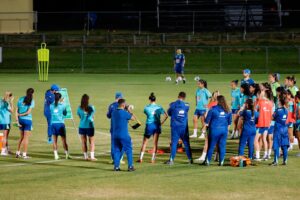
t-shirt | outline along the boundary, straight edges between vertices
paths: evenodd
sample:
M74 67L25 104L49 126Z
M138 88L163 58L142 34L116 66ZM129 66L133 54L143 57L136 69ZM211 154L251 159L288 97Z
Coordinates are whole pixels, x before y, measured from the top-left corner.
M112 137L117 139L126 138L130 137L128 129L128 122L132 117L132 115L128 112L122 109L119 108L112 112Z
M24 102L25 96L20 98L19 99L17 105L18 109L18 113L21 114L26 113L29 109L33 109L35 105L35 103L33 99L32 100L30 105L25 105ZM28 120L32 120L32 113L29 114L24 116L20 116L19 119Z
M257 103L258 110L259 112L259 116L258 120L257 127L261 128L266 127L270 127L272 119L273 107L273 102L267 99L259 99Z
M11 114L10 110L11 108L10 104L2 99L0 101L0 124L10 124L11 122Z
M87 112L84 110L79 106L77 110L77 115L78 115L80 119L79 128L94 128L94 118L95 110L94 106L90 105L88 106L89 112Z
M187 127L188 119L189 104L183 101L179 100L176 101L171 103L169 108L168 110L168 114L171 118L171 127L177 128L185 128Z
M277 92L276 91L277 88L281 86L280 85L278 82L274 82L270 84L272 85L271 86L272 92L274 97L276 97Z
M287 111L288 109L287 123L295 123L295 116L296 118L295 114L296 106L294 104L294 100L290 100L288 103L288 106Z
M239 109L240 107L240 94L241 96L240 90L241 89L237 88L231 91L231 108L234 109Z
M258 121L259 113L256 111L255 110L252 116L252 111L250 110L244 110L240 112L240 116L243 117L243 130L246 131L255 131L256 129L256 125Z
M160 116L165 112L163 108L160 106L156 104L153 103L148 105L144 108L144 112L147 117L146 124L151 124L153 123L161 125L160 124Z
M184 67L184 62L185 58L184 54L176 54L174 58L175 63L176 67Z
M50 106L51 119L51 123L53 124L58 123L64 123L64 115L65 117L67 113L65 104L60 102L57 106L53 102Z
M212 107L208 112L208 113L205 119L205 123L208 124L210 132L211 131L217 131L224 132L228 131L228 126L231 124L232 120L232 115L229 111L229 113L225 112L223 108L220 106L219 105Z
M295 86L287 88L290 90L294 97L299 90L297 86Z
M255 81L251 78L247 79L242 79L241 81L241 85L246 84L251 85L255 84Z
M273 116L275 123L275 129L282 128L280 127L284 127L288 126L286 125L288 110L282 107L281 108L277 108L274 113Z
M211 93L205 88L201 88L203 89L198 88L196 91L196 109L201 110L207 110L207 106L209 98L211 98Z

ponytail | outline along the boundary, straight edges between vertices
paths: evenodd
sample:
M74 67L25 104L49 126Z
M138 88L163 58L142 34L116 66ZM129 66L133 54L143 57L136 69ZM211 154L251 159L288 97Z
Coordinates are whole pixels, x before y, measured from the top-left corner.
M32 88L28 88L26 92L26 95L23 102L25 105L30 106L33 98L34 89Z
M92 109L89 105L89 96L86 94L85 94L82 96L80 108L89 114L92 112Z
M254 115L254 107L253 100L251 99L247 99L245 103L246 103L248 111L249 110L251 110L252 118Z
M55 107L57 107L60 100L62 96L60 93L56 93L54 94L55 96L55 102L54 103Z
M204 89L205 87L207 90L208 85L206 80L200 79L199 82L200 83L204 85Z

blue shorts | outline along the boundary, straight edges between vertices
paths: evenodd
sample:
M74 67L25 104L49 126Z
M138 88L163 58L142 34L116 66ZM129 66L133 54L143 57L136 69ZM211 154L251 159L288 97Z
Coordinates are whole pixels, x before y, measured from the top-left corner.
M175 68L175 72L179 74L183 74L184 72L183 67L176 66Z
M300 122L296 122L298 123L295 123L295 129L296 131L300 131Z
M95 128L79 128L79 134L84 136L93 137L95 132L94 129Z
M194 116L197 116L198 118L205 115L206 111L207 110L204 110L196 109L194 113Z
M293 124L294 123L290 122L287 124L288 128L293 128Z
M146 124L145 130L144 137L149 138L156 133L161 134L161 126L157 124L153 123L149 124Z
M240 109L232 109L232 114L237 114L239 110Z
M269 129L268 130L268 134L273 134L274 132L274 125L271 125Z
M10 130L11 127L10 124L0 124L0 130Z
M53 123L51 126L52 131L52 135L65 137L66 135L66 133L65 124L61 123Z
M269 127L261 127L259 128L258 129L258 133L260 134L264 134L265 132L268 133L269 129Z
M19 124L22 126L18 128L20 129L18 130L23 131L32 131L33 127L32 129L32 121L30 120L23 119L19 119Z

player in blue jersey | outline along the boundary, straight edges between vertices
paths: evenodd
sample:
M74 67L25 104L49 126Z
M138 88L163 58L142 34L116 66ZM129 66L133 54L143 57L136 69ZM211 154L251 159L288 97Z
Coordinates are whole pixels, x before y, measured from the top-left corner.
M237 124L238 126L238 121L239 117L238 112L240 109L240 98L241 94L240 89L238 86L238 80L233 80L231 83L231 107L233 122L233 127L232 132L230 137L233 138L235 137L235 133L238 137L238 129Z
M204 125L204 116L208 109L208 104L211 97L212 96L210 92L207 88L207 82L204 80L200 79L197 84L198 86L197 90L196 91L196 109L194 113L193 122L194 128L193 135L189 136L192 138L196 138L197 137L198 119L200 118L202 126L201 129L201 131ZM205 139L205 132L202 132L199 138L201 139Z
M123 98L123 94L120 92L116 92L115 95L115 101L109 105L108 110L106 115L108 119L111 119L112 116L113 111L114 111L118 108L119 104L118 106L118 101ZM114 147L113 142L113 138L111 135L111 158L113 163L114 159L113 156L114 154ZM110 127L110 132L112 136L112 120L111 120ZM125 162L123 160L123 156L121 158L121 164L125 164ZM123 150L121 154L123 155Z
M298 146L300 150L300 92L297 92L295 97L296 109L296 119L295 132L296 130L295 137L296 137L298 141ZM300 157L300 153L299 153L295 155L298 157Z
M148 105L144 108L144 112L147 117L145 130L143 142L141 149L140 156L138 162L142 163L143 159L143 155L144 155L149 138L153 135L153 141L154 145L153 146L152 157L151 162L153 163L155 162L158 144L159 135L161 134L161 127L169 116L167 114L161 106L156 104L156 96L152 92L149 97L150 104ZM161 121L161 115L164 115L164 117Z
M55 84L53 84L50 89L45 92L44 107L44 115L47 121L48 129L47 133L48 137L48 144L52 144L53 142L52 138L51 119L50 106L54 101L54 94L58 91L60 90L59 86Z
M82 149L84 157L85 160L89 160L88 154L87 150L88 150L87 144L87 140L89 140L90 148L90 160L92 161L96 161L95 154L95 146L94 131L95 133L94 126L94 120L95 110L94 106L89 104L89 96L86 94L84 94L81 99L81 103L77 110L77 115L79 116L80 120L79 129L79 133L81 137L82 145Z
M286 99L281 97L280 96L278 103L278 107L275 111L273 115L273 118L275 122L274 128L273 139L274 160L270 165L275 166L279 165L278 164L278 160L280 155L280 148L281 148L283 155L283 165L287 164L288 153L288 149L290 145L288 134L288 127L286 123L288 115L288 111L284 106L286 103Z
M168 114L171 118L171 154L169 159L165 164L173 165L177 150L177 145L180 138L182 140L185 147L186 154L191 165L193 162L190 144L189 140L188 125L188 118L189 104L185 102L184 101L186 97L186 93L184 92L180 92L178 96L178 100L174 102L171 103L169 108L168 110Z
M176 75L176 79L175 83L178 84L181 79L182 79L182 80L185 85L186 80L184 74L185 58L184 54L183 54L181 49L177 49L176 51L176 55L174 57L174 68Z
M245 109L240 112L239 115L241 119L243 122L243 126L239 144L239 156L243 156L244 154L244 150L247 143L248 145L248 157L253 160L254 146L254 142L256 134L256 126L258 119L259 114L256 110L255 112L254 104L252 99L248 99L245 103Z
M250 79L251 71L250 69L244 69L243 72L243 77L244 77L241 81L241 85L245 84L250 85L254 84L255 82L251 77Z
M16 120L18 124L20 131L20 137L16 153L16 157L19 158L21 157L25 159L28 159L27 152L28 148L29 136L31 135L32 127L32 109L34 108L35 104L34 100L33 99L34 89L32 88L28 88L26 92L26 96L20 97L17 104L16 115ZM20 151L22 144L23 146L23 150L22 157Z
M55 93L54 96L54 103L50 104L51 122L51 126L53 139L53 143L54 159L56 160L60 159L60 158L57 151L57 144L58 136L61 136L62 141L64 150L65 150L65 158L67 159L71 159L71 158L68 151L68 147L66 139L66 130L64 122L64 118L67 114L67 112L65 104L63 103L63 99L60 97L62 97L60 93Z
M14 107L13 102L14 98L11 92L5 92L4 98L0 100L0 131L3 131L3 136L1 154L3 156L7 156L9 153L8 141L8 137L10 132L11 124L11 114L13 111Z
M123 150L126 154L128 162L128 171L135 171L135 169L133 165L133 156L132 143L130 135L128 129L128 121L131 120L135 120L137 121L135 116L129 111L131 110L125 110L126 104L125 99L119 99L118 102L118 108L112 112L111 118L112 122L112 132L114 155L113 154L114 164L114 170L116 171L120 171L120 161L122 156L122 152Z
M229 108L227 104L224 96L221 95L217 97L218 104L208 111L208 113L205 119L205 125L202 130L206 131L207 126L209 128L208 141L208 149L206 159L204 163L202 164L206 165L210 165L211 158L216 145L218 145L219 151L219 165L223 167L226 151L226 143L228 131L232 121L232 115Z

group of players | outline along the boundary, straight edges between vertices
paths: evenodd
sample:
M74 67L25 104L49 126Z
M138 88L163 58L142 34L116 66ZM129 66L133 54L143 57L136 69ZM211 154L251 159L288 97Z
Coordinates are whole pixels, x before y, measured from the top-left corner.
M263 161L271 158L272 148L274 152L274 160L271 165L277 166L281 148L283 156L283 165L287 164L288 149L291 149L296 137L299 142L300 108L300 93L295 85L297 80L292 76L286 77L283 87L279 83L279 74L269 74L269 82L257 84L250 77L251 72L246 68L243 72L244 77L239 85L238 80L231 81L231 110L224 97L217 90L212 93L208 90L206 81L201 79L197 81L196 100L196 108L193 118L194 127L193 134L189 136L188 123L188 114L190 106L185 100L186 92L180 92L177 100L171 103L167 111L156 103L156 96L152 92L149 97L149 104L143 109L147 118L143 142L138 162L142 163L148 140L152 135L154 140L151 162L154 163L156 158L159 135L161 134L161 127L167 119L171 117L171 150L170 157L166 164L173 165L179 143L183 142L189 163L193 163L192 153L190 145L190 138L197 138L198 120L200 119L202 125L200 138L206 139L201 157L196 161L203 161L203 165L209 165L216 146L216 159L221 167L224 163L226 148L226 144L229 128L232 124L231 138L240 138L238 153L242 157L246 144L248 148L248 158L260 160L260 149L264 149ZM134 171L131 137L128 130L128 120L135 120L139 126L140 123L132 112L132 106L128 106L121 92L116 92L115 100L108 108L107 116L111 121L111 155L115 171L120 171L120 164L125 152L128 162L128 171ZM62 97L59 86L54 84L45 94L44 113L48 123L48 143L53 145L54 159L60 159L57 150L57 144L58 136L61 136L66 158L70 159L66 137L66 130L64 122L64 117L67 113ZM18 100L15 114L16 120L15 124L20 130L20 137L16 153L16 158L28 159L27 150L29 137L32 129L32 110L35 105L33 97L34 89L30 88L26 90L26 95ZM85 93L81 99L81 103L77 110L77 114L80 119L78 131L81 137L84 159L95 161L94 117L95 109L89 102L89 96ZM0 128L4 133L1 155L5 156L9 154L8 137L10 129L11 117L14 109L13 96L11 92L6 92L0 103Z

